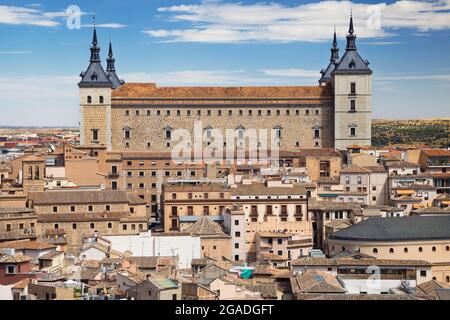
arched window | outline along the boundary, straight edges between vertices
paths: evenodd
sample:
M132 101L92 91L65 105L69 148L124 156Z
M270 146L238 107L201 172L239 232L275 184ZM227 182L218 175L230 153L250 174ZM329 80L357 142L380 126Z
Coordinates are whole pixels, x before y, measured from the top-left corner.
M345 247L342 247L342 251L345 251Z
M59 224L54 224L54 229L58 229L59 228Z
M33 179L33 170L32 166L29 166L28 169L28 178L29 180Z
M73 223L72 225L72 229L75 229L73 230L77 229L77 227L76 223Z
M38 180L40 179L40 170L39 166L35 166L35 179Z
M446 246L446 251L450 251L450 246Z
M423 252L423 248L421 247L419 247L418 250L419 252Z
M108 226L109 229L113 228L112 227L112 223L109 222L107 226Z
M436 247L434 245L432 248L433 253L434 252L436 252Z
M404 253L408 253L408 248L406 246L404 249Z
M390 248L389 251L389 253L394 253L394 249L392 248Z
M377 254L378 253L378 249L376 248L374 248L373 251L374 254Z
M450 281L450 276L446 276L446 282L449 283Z
M206 135L206 139L211 139L212 137L212 127L208 125L204 130Z
M104 97L103 96L99 96L99 103L102 104L104 103Z
M241 125L239 125L236 130L237 130L238 137L239 139L243 139L244 138L244 134L245 128Z
M5 176L3 175L5 174L1 174L0 179L1 180L3 180Z
M282 127L279 125L278 125L274 127L275 137L277 139L281 139L282 135L281 134Z
M87 102L88 104L92 103L92 97L91 96L87 96Z
M91 223L90 226L91 229L94 229L95 228L95 224L93 223Z

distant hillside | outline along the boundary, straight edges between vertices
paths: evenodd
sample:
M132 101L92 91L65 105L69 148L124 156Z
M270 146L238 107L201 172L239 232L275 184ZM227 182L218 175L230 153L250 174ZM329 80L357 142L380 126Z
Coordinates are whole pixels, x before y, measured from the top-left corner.
M449 138L450 119L432 119L428 120L373 120L372 125L372 146L379 146L412 145L421 145L436 148L443 148L448 147Z

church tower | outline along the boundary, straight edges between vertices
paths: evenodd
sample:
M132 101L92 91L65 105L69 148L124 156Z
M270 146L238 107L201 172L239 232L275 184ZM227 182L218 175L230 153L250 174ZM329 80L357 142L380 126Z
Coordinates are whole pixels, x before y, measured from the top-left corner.
M356 35L354 31L353 18L351 15L347 40L346 51L341 59L335 59L335 63L334 69L331 73L331 82L334 90L335 108L335 129L334 144L336 149L344 150L349 146L354 144L362 146L371 145L371 120L372 98L372 71L369 67L369 62L361 57L357 51L356 42Z
M123 84L123 81L119 80L115 72L114 59L112 53L112 47L110 43L107 71L106 73L101 64L100 53L100 48L98 44L96 28L94 26L90 60L87 70L80 74L81 80L78 84L80 96L81 122L80 123L80 143L83 145L97 144L106 147L108 151L111 150L111 95L113 89Z

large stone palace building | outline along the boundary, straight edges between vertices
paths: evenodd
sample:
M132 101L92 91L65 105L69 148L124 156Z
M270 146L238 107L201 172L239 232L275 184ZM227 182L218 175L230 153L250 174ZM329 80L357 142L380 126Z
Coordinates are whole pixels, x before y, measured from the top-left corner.
M340 58L335 31L329 66L321 72L322 76L318 86L231 87L160 87L153 83L126 83L118 78L115 68L115 61L110 43L106 71L102 68L96 31L94 28L90 62L88 69L80 74L82 78L78 85L80 89L81 125L81 144L104 146L108 151L119 152L170 152L174 146L173 131L180 128L187 129L193 137L195 120L201 120L205 145L210 137L210 130L219 129L225 138L225 129L235 130L237 139L242 139L245 145L245 134L248 129L267 129L270 134L274 134L276 143L280 150L293 151L303 148L329 148L344 149L352 144L371 145L371 121L372 71L367 60L362 59L356 48L356 38L351 17L345 54ZM236 141L236 146L243 142Z

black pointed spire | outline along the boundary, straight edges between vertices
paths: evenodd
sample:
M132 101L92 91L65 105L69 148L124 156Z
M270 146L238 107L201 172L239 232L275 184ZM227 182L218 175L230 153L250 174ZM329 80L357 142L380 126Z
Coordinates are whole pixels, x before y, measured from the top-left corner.
M353 20L352 11L351 14L350 19L349 32L348 30L349 34L353 34L354 32Z
M80 74L81 78L82 78L78 85L80 88L91 87L112 87L112 83L108 76L104 70L101 64L100 55L100 48L98 44L97 34L95 24L95 16L94 19L94 24L92 40L92 45L90 49L91 53L90 59L90 63L86 71L85 71Z
M334 62L339 59L339 49L337 45L336 27L335 26L334 31L333 42L331 50L331 56L330 61Z
M100 62L100 54L99 56L100 48L97 44L98 44L97 35L95 26L94 24L92 45L90 49L91 51L91 56L90 61L93 62Z
M356 35L354 34L353 17L353 16L351 12L350 20L349 29L347 37L347 45L346 49L347 51L352 50L356 50Z
M107 72L110 72L115 71L115 60L113 56L112 45L111 40L109 43L109 51L107 61Z
M120 86L124 83L124 81L119 79L116 73L115 64L115 59L113 56L112 43L110 39L109 45L109 49L107 61L107 68L106 70L108 77L112 84L112 88L114 89Z

